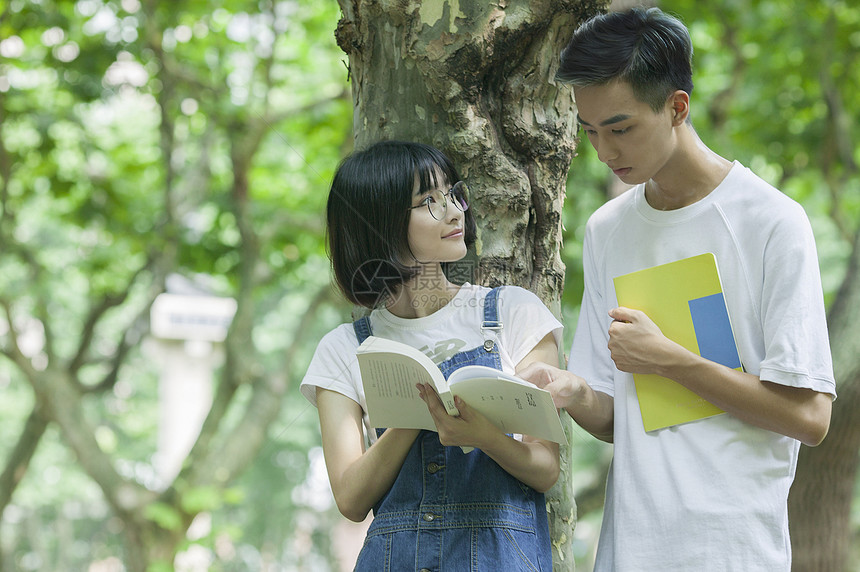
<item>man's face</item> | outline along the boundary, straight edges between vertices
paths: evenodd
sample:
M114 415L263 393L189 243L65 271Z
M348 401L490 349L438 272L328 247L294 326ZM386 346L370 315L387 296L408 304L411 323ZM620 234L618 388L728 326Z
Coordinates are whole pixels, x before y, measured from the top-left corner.
M655 112L649 105L638 100L627 82L616 81L609 84L585 87L575 87L574 92L579 120L598 156L622 181L628 184L637 184L645 182L657 175L671 158L675 148L674 114L670 102L659 112Z

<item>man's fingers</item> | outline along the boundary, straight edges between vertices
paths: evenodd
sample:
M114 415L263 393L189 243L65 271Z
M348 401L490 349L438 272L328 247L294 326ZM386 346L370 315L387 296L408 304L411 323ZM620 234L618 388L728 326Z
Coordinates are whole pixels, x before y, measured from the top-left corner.
M632 322L635 316L636 311L625 307L617 307L609 311L609 316L613 318L613 320L620 322Z

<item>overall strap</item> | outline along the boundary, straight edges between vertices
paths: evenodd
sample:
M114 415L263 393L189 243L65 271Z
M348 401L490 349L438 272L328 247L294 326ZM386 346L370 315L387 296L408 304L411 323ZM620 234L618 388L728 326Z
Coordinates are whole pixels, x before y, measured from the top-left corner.
M354 330L359 343L360 344L364 342L366 338L372 335L372 330L369 318L369 316L365 316L357 320L353 323Z
M502 287L495 287L487 295L484 301L484 319L481 325L481 331L484 338L484 349L489 352L494 348L496 341L495 339L503 328L503 322L499 320L498 311L498 296Z

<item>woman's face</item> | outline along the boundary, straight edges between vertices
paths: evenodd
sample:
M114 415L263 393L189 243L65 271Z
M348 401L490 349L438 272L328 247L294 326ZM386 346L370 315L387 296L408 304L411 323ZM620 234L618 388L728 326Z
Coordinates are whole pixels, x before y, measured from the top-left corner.
M466 255L467 249L465 242L464 212L456 206L449 193L454 182L449 182L445 176L437 169L435 178L437 186L420 194L420 183L416 174L413 190L413 199L408 228L408 242L411 253L405 258L411 262L428 263L439 263L459 260ZM431 213L431 207L435 210L439 221Z

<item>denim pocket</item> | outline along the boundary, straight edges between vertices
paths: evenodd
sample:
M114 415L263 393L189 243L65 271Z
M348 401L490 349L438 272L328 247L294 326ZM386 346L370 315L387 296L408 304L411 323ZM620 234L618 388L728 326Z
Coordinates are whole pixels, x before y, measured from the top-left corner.
M541 570L540 559L538 552L540 545L534 533L513 528L501 527L489 528L475 528L472 532L471 563L470 572L496 572L500 570L509 571L535 572Z

